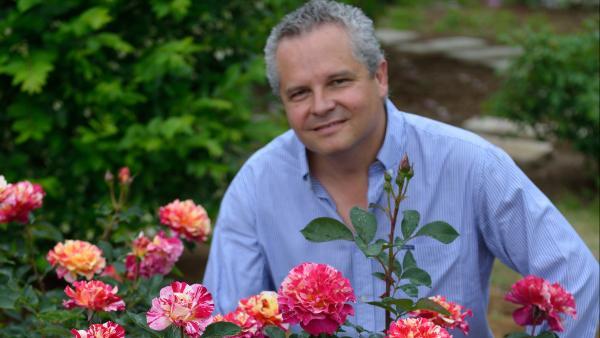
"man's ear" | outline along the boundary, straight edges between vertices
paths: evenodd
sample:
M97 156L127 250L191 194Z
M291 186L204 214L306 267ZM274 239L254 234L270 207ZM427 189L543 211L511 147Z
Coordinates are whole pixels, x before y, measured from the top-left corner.
M387 62L384 58L380 63L375 73L375 79L377 82L379 89L379 93L381 97L386 97L388 94L388 67Z

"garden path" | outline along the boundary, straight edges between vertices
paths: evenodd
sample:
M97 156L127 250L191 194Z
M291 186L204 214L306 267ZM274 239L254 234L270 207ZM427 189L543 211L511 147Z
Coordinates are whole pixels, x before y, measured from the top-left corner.
M514 57L521 55L523 51L517 47L497 45L491 45L485 40L480 38L461 36L441 37L422 39L417 32L386 29L381 29L375 32L382 43L400 52L422 55L427 54L440 54L445 57L455 59L462 62L479 64L490 68L499 73L505 71ZM525 131L515 124L508 120L495 117L488 117L474 116L463 122L462 126L476 133L502 148L519 164L525 166L532 165L552 155L553 149L552 143L536 140L532 131Z

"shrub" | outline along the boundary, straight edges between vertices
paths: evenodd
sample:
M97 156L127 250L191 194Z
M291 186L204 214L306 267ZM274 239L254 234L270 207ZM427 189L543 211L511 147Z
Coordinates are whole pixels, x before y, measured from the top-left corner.
M510 68L499 91L492 99L490 107L493 113L535 127L541 137L554 137L571 142L574 147L598 162L600 147L599 79L600 63L598 55L599 41L599 31L595 28L575 35L556 36L545 32L527 32L517 39L524 50L523 55L516 60Z
M44 219L60 226L63 231L89 239L98 231L94 214L90 214L84 206L101 202L106 189L100 177L105 170L128 164L134 173L141 173L136 188L143 210L155 210L158 205L177 196L204 200L209 212L213 213L226 185L248 153L281 131L283 126L258 113L260 106L252 91L252 84L264 82L261 52L269 27L298 2L271 0L193 1L187 0L47 1L12 1L0 6L0 147L0 171L10 180L34 176L48 193Z

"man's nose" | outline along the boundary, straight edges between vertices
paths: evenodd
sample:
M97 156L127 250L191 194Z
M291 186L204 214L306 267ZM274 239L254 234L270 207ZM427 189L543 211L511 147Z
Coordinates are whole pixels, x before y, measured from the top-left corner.
M314 91L312 97L312 113L316 115L323 115L327 113L335 108L335 101L328 95L322 91Z

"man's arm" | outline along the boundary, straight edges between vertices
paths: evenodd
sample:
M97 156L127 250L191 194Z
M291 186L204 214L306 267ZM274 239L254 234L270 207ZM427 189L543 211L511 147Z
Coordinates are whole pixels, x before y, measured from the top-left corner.
M268 274L264 257L256 236L255 225L257 220L255 215L256 205L255 182L249 167L245 166L236 176L230 185L222 201L213 236L208 263L203 282L214 297L216 312L224 314L234 310L239 300L264 290L268 289Z
M484 240L493 254L505 264L523 275L538 275L553 283L558 282L569 292L573 294L576 302L577 319L565 318L565 337L594 337L599 315L598 296L599 271L598 263L588 248L569 223L541 191L533 184L503 151L491 151L481 173L480 197L481 209L480 226Z

